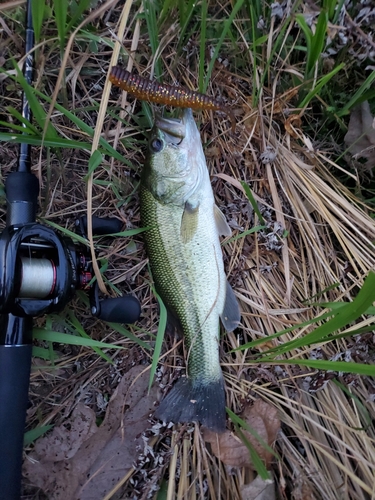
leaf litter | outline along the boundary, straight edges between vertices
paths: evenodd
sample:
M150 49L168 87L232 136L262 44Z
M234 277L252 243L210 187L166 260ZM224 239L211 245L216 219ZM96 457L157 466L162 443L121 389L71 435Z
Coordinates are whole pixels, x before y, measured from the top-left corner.
M137 365L124 375L108 404L104 420L98 428L95 412L82 403L77 405L69 419L69 425L62 425L56 428L48 435L38 440L25 463L25 474L31 483L39 487L53 499L76 500L74 499L86 500L103 497L132 471L134 464L144 447L142 435L151 425L148 419L153 410L157 395L156 386L148 392L149 372L141 365Z
M375 166L375 120L371 113L370 106L368 101L365 101L351 111L347 134L345 136L344 140L349 152L353 155L355 159L361 158L366 160L361 170L365 170L372 175L372 170ZM357 163L358 169L361 165Z
M214 148L208 162L218 204L227 208L238 238L224 245L226 270L240 300L243 313L243 325L235 334L225 335L221 343L222 361L227 390L227 405L238 415L251 400L260 398L277 408L282 427L275 445L282 461L272 465L280 498L335 500L341 498L364 500L372 494L375 468L373 383L369 378L353 376L344 393L339 384L346 385L347 380L340 374L322 380L320 372L297 367L255 366L247 362L253 351L229 353L245 343L312 319L321 308L306 305L306 299L317 296L326 302L350 299L375 264L375 226L365 207L339 182L338 171L353 177L315 138L304 134L306 119L315 118L306 112L301 123L287 118L294 114L296 88L290 88L285 76L294 62L277 52L277 64L269 67L273 88L263 87L259 107L252 108L252 80L261 79L265 68L252 64L250 47L241 41L235 49L245 62L243 67L226 67L214 65L210 90L215 96L227 91L239 109L236 137L228 136L226 122L204 113L196 115L201 124L202 142ZM126 373L131 378L128 364L145 366L150 357L131 341L123 341L130 359L125 363L121 354L114 356L116 367L100 364L92 353L65 345L59 348L58 371L35 369L31 381L28 427L53 422L59 430L40 453L27 450L26 466L29 481L42 481L51 496L58 493L39 464L50 454L46 468L62 489L74 478L74 488L91 487L102 463L91 444L98 440L100 450L106 450L113 430L118 445L128 409L117 409L117 421L104 437L94 420L105 415L94 402L87 402L94 414L78 403L91 380L97 392L111 395ZM240 499L242 486L251 484L250 467L227 467L204 441L198 427L149 428L145 415L141 433L129 437L140 448L125 456L120 470L108 479L117 484L127 477L123 498L151 498L159 485L168 488L169 498ZM134 171L107 157L95 173L95 183L90 187L95 215L117 216L128 229L140 227L136 189L142 156L139 130L146 128L140 104L112 91L102 133L136 167ZM52 182L43 199L46 218L70 229L86 208L87 153L61 151L62 163L51 151L51 159L44 154L40 171ZM108 279L124 293L134 290L144 307L140 330L129 327L134 336L155 333L158 319L157 305L150 292L150 280L141 237L136 239L137 253L126 252L127 239L117 238L109 248L101 248L100 256L109 259ZM88 51L80 40L69 54L72 67L61 69L74 77L74 87L67 77L67 96L76 99L76 113L94 129L97 115L91 108L102 100L108 59L108 47L98 42L98 52L87 62ZM162 79L198 88L195 39L189 41L190 49L176 66L170 63L179 40L176 29L158 55L167 71ZM270 219L288 232L280 248L268 248L258 234L241 234L258 223L252 210L241 210L248 204L240 181L245 181L251 188L257 201L270 209ZM155 62L149 49L150 41L142 16L135 16L128 32L133 39L121 36L126 50L135 52L139 72L149 76ZM56 53L47 54L41 46L43 64L37 85L51 96L57 85ZM71 305L83 319L92 338L116 342L120 337L106 326L88 316L78 301ZM111 40L121 18L122 6L117 6L98 18L97 28L101 37ZM183 351L165 340L171 353L163 358L166 383L172 382L176 367L183 366ZM50 118L56 128L78 140L85 135L57 112ZM345 338L321 347L324 360L347 352L349 344ZM366 344L374 353L373 320L367 316L360 325L371 333L355 336L355 344ZM18 91L5 77L0 83L3 102L21 102ZM11 145L4 146L2 172L5 177L17 158L16 148ZM350 33L364 55L371 44L356 29ZM18 55L22 39L7 39L7 50ZM270 45L276 44L280 26L267 26ZM309 326L284 335L280 342L310 332ZM163 434L159 444L163 452L155 453L155 432ZM293 356L310 357L310 348L298 350ZM238 18L238 32L246 33L246 25ZM217 4L209 2L209 14L217 13ZM120 120L112 119L120 104ZM77 459L81 454L87 462L81 466ZM68 438L69 425L77 439ZM92 498L103 498L98 488ZM345 15L337 20L341 30ZM35 461L35 469L29 470L31 460ZM91 479L79 480L89 473ZM3 116L8 112L1 103Z
M228 430L221 434L214 433L208 429L204 429L203 436L205 441L210 443L213 454L221 460L224 464L234 467L245 467L254 468L249 452L248 448L238 436L233 432ZM253 405L247 405L240 416L260 437L267 445L272 446L275 442L280 426L280 421L275 407L264 401L257 399ZM242 430L243 434L253 447L261 459L265 462L266 466L270 465L273 457L272 453L264 447L262 443L252 434L246 430Z

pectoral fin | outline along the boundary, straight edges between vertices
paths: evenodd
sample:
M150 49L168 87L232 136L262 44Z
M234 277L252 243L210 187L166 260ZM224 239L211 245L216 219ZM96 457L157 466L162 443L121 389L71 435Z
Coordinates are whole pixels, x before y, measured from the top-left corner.
M183 243L188 243L194 236L197 230L198 226L199 204L197 207L193 207L186 202L184 211L182 216L180 233Z
M234 330L239 324L241 319L241 315L237 299L234 294L233 290L227 280L226 285L226 296L224 308L222 313L220 317L222 323L226 331L230 332Z
M224 215L221 211L217 206L218 205L214 205L214 213L215 221L217 229L219 235L225 236L229 236L233 233L232 232L228 224Z

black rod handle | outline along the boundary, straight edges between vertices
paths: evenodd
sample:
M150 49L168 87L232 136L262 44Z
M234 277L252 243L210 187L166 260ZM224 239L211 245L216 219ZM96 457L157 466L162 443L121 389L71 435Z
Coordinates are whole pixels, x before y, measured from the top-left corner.
M31 343L19 344L16 343L31 338L32 322L31 318L20 318L10 315L0 315L1 340L12 341L13 345L0 345L0 500L19 500L21 495L22 457L25 424L28 401L28 394L32 349Z

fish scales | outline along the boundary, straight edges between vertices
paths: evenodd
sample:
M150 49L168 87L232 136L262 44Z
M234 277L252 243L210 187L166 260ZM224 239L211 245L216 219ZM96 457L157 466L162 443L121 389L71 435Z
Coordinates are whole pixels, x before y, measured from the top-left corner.
M155 286L168 310L180 322L186 345L188 373L186 377L181 377L157 409L155 416L163 420L176 422L197 421L214 430L222 432L225 428L225 389L219 359L219 317L224 323L227 330L232 330L239 323L240 315L237 302L226 280L219 238L219 233L230 234L230 230L221 213L215 206L214 199L199 134L189 108L181 121L162 118L157 119L149 143L149 156L142 173L140 194L142 225L150 228L144 233L146 246Z
M200 218L195 236L188 244L182 245L177 236L180 231L183 210L177 207L155 203L151 194L143 188L141 192L142 206L142 224L151 227L147 235L147 251L151 264L153 278L158 292L170 310L178 317L187 341L189 373L192 377L202 371L201 366L205 367L202 377L221 379L221 370L218 361L218 347L219 313L223 308L224 296L218 294L218 288L225 285L225 277L220 246L213 217L208 213L213 211L213 206L206 202L201 211L207 210Z

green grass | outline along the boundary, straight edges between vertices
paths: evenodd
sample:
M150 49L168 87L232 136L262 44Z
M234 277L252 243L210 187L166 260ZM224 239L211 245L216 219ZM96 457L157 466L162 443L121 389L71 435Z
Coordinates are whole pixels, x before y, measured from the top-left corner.
M362 315L373 314L373 307L372 305L375 301L375 273L370 272L358 294L352 302L345 302L333 304L324 304L324 307L331 307L331 311L327 312L323 315L315 319L271 335L266 338L267 343L272 339L276 339L290 331L294 331L298 329L314 322L320 322L325 319L331 317L330 319L319 326L311 332L289 342L285 342L278 346L261 353L258 358L254 363L261 363L274 362L277 364L292 364L311 367L322 370L331 370L341 372L355 373L370 376L375 376L375 365L368 365L352 362L345 362L325 360L280 360L279 356L287 353L294 354L296 350L325 342L331 342L340 338L351 337L359 332L355 331L337 335L336 332L345 327L357 321ZM236 350L244 350L258 346L265 342L265 339L260 339L241 346Z

